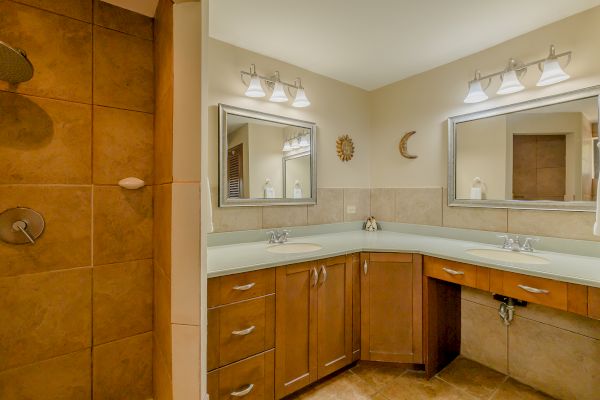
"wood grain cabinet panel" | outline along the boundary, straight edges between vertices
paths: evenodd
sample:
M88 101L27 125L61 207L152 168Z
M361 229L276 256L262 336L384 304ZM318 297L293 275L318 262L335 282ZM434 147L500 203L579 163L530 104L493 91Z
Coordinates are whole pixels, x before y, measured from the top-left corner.
M266 295L271 294L275 292L275 268L266 269L218 277L209 279L207 284L208 304L209 308L241 301Z
M272 400L274 397L274 385L273 381L274 371L274 350L266 352L235 363L211 372L208 375L207 383L208 385L207 389L211 400L228 400L237 398L241 398L251 400Z
M422 255L383 253L362 253L361 261L361 360L382 361L405 363L422 363Z
M519 274L503 271L503 282L501 294L523 300L567 311L567 283L559 281Z
M346 262L350 264L352 269L352 297L353 329L352 352L352 358L354 362L360 359L361 331L361 303L360 283L361 277L360 254L353 254L347 256Z
M274 348L275 298L274 294L262 297L208 310L208 347L207 362L209 370L224 366L270 349Z
M588 316L596 319L600 319L600 288L588 287Z
M276 340L275 397L279 399L317 380L317 295L318 273L315 262L307 262L289 266L278 267L276 273Z
M440 259L435 257L425 256L425 274L426 276L470 287L477 288L478 286L478 266L463 263ZM480 271L480 284L485 285L484 280L485 278Z

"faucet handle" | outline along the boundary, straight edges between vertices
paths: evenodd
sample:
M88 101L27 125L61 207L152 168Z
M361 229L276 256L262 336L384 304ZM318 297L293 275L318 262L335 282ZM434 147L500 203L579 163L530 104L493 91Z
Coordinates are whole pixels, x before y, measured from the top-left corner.
M273 230L267 232L268 239L268 243L275 243L276 241L276 232Z
M540 242L540 239L538 238L527 237L524 242L521 248L523 251L533 252L534 250L533 245L534 241L535 243Z
M511 240L510 236L505 234L506 235L497 235L497 237L504 240L502 247L504 249L509 248L509 247L511 244Z

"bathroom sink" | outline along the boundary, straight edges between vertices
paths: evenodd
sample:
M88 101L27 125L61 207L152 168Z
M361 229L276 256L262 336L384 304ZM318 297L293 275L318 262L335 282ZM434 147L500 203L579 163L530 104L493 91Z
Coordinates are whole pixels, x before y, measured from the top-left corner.
M550 261L542 257L521 252L516 252L508 250L492 249L471 249L465 251L469 254L476 256L493 260L516 263L531 264L549 264Z
M267 247L267 251L271 253L282 254L290 254L311 252L316 251L322 249L321 245L310 243L282 243Z

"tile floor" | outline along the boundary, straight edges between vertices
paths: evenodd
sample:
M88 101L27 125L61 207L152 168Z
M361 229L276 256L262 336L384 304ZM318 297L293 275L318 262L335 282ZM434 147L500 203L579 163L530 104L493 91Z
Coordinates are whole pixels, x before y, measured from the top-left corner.
M472 400L547 400L552 398L503 374L468 359L459 357L431 380L427 381L422 371L415 371L402 367L371 363L361 363L336 375L287 398L286 400L296 399L303 400L415 400L423 399Z

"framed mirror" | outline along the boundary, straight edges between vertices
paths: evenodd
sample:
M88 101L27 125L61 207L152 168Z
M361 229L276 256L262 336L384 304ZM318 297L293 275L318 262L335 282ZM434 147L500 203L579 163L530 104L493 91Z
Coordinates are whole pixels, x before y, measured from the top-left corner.
M315 123L298 120L225 105L219 104L219 207L316 204L316 127Z
M448 123L449 146L448 163L448 202L449 206L594 211L599 175L598 123L600 86L590 88L480 112L449 118Z

